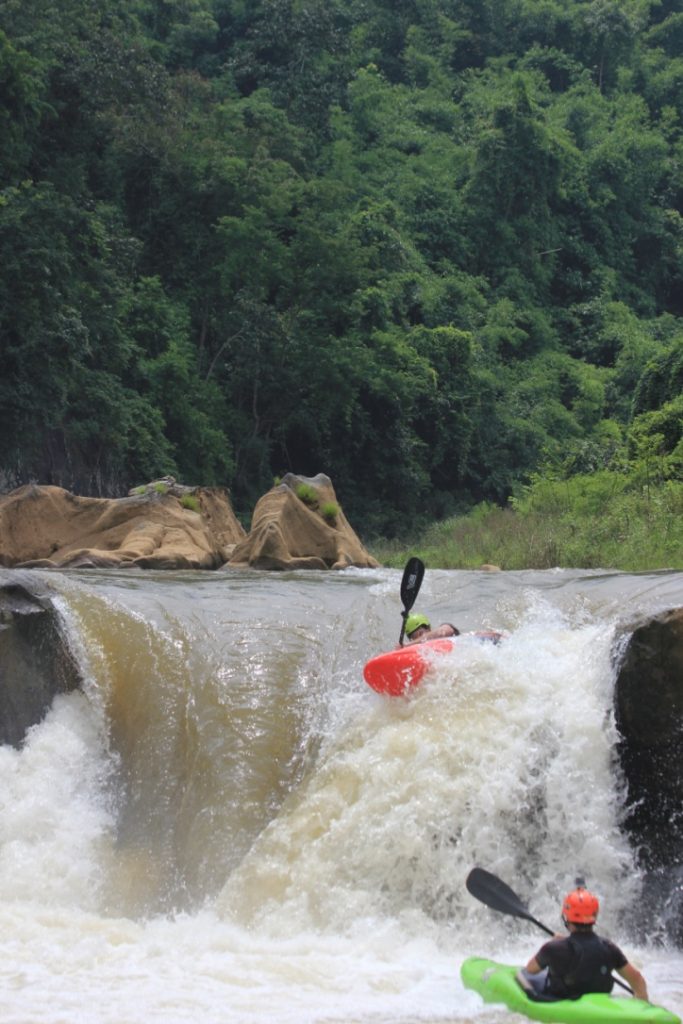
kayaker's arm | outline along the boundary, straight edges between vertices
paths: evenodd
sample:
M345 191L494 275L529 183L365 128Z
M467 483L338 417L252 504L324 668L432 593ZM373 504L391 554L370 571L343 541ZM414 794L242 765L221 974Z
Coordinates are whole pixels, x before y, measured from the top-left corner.
M507 635L497 630L479 630L481 631L476 631L474 635L479 639L490 641L495 644L499 644L505 637Z
M646 981L640 971L632 964L629 962L617 971L628 983L632 989L635 997L645 1001L649 1001Z
M428 640L453 637L454 636L460 635L460 631L456 627L449 623L444 623L433 629L427 629L423 627L419 627L412 636L415 638L405 641L404 646L422 643Z
M542 971L545 968L539 962L536 955L530 959L525 968L525 970L531 974L536 974ZM561 939L565 937L556 933L553 937L556 939Z

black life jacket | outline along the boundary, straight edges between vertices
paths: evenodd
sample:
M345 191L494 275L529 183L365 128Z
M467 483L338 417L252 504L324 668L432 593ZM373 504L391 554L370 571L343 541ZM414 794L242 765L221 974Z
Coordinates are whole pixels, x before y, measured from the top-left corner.
M591 933L580 934L571 934L567 939L573 954L571 965L566 969L563 975L559 976L553 973L549 981L549 988L553 995L563 998L576 998L590 992L610 993L615 983L611 973L609 952L606 945L598 935Z

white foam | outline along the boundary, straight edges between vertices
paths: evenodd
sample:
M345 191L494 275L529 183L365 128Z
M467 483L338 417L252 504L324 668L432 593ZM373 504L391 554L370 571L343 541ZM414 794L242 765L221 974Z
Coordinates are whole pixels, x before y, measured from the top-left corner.
M328 593L318 579L290 582L290 592L307 595L299 630L287 633L287 657L306 644L300 667L300 773L274 759L258 770L297 780L236 871L227 848L211 871L226 878L221 892L200 908L169 918L109 916L124 853L117 838L118 777L106 734L107 647L93 612L86 653L98 674L87 694L61 696L21 750L0 747L0 926L3 936L3 1024L218 1024L440 1024L502 1017L459 984L458 968L465 955L478 954L521 964L546 938L534 925L494 914L467 894L463 880L475 863L494 871L517 890L538 919L557 926L559 896L581 870L603 899L602 924L646 973L653 999L680 1013L683 1008L679 952L633 947L615 925L637 882L630 850L618 828L623 796L612 758L615 735L611 709L613 621L596 618L574 594L560 607L533 588L507 590L486 622L511 630L503 644L463 642L408 699L381 698L361 682L361 646L348 626L348 611L364 593L356 574L330 585L344 609L319 627L311 623L312 594ZM239 766L248 769L249 734L219 731L227 688L236 685L238 665L213 680L197 659L213 628L225 646L221 614L229 581L203 578L190 583L216 596L192 637L199 604L169 614L159 643L171 644L173 657L147 658L144 671L171 664L177 674L174 711L187 687L187 706L168 724L173 740L145 750L156 789L173 815L178 791L186 802L207 799L198 751L221 755L221 745L243 738ZM268 716L256 717L261 697L277 705L277 685L265 656L242 660L243 672L254 670L251 704L239 708L247 729L266 729ZM133 587L136 617L143 614L145 587L154 587L155 616L171 581L121 579L123 608ZM259 641L271 645L282 633L266 629L269 614L284 631L284 605L265 601ZM188 760L172 764L157 760L184 749L176 739L184 726L191 735ZM385 599L383 577L368 583L369 603ZM213 806L185 807L189 829ZM220 786L238 805L241 773L230 790L223 778ZM180 851L176 861L157 865L183 877ZM169 705L159 704L155 729L162 730ZM257 576L254 587L283 587ZM126 628L122 610L109 629ZM193 660L185 681L180 658ZM196 856L216 856L196 842ZM151 693L163 681L143 678ZM563 587L564 574L552 574L553 586ZM143 629L130 636L156 640ZM183 609L190 585L183 577Z

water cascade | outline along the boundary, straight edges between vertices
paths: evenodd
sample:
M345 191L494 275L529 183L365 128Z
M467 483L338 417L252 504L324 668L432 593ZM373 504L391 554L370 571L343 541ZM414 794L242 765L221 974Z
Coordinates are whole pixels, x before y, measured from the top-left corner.
M683 574L427 572L418 603L435 621L454 621L462 631L499 627L509 634L500 646L465 639L408 699L381 697L363 683L362 666L370 656L397 643L400 627L399 572L379 569L321 573L34 572L51 590L83 688L56 695L44 719L30 728L22 745L1 745L0 872L5 1024L238 1022L242 1024L368 1024L478 1020L491 1012L458 982L458 964L470 953L521 963L544 941L534 926L495 914L468 896L463 883L471 866L481 865L501 876L525 898L537 917L559 927L558 900L580 873L602 897L601 931L617 940L647 975L653 1000L683 1011L681 956L655 927L643 935L637 910L644 885L624 829L628 795L615 754L618 739L613 707L615 637L626 618L682 605Z

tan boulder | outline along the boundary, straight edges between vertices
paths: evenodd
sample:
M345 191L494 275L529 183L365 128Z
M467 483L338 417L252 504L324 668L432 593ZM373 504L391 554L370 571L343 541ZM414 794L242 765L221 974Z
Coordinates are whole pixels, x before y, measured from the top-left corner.
M365 549L349 524L337 502L333 486L329 478L322 473L312 478L287 474L279 485L273 488L259 499L254 510L250 532L245 540L237 544L228 562L228 567L247 566L263 569L339 569L354 566L366 568L378 567L378 563Z
M208 488L181 488L174 487L146 488L119 499L79 497L59 487L28 485L0 497L0 564L7 566L40 567L106 567L129 566L164 569L211 569L223 564L236 543L244 538L245 532L234 515L227 490ZM182 506L181 498L188 493L193 495L198 510Z

